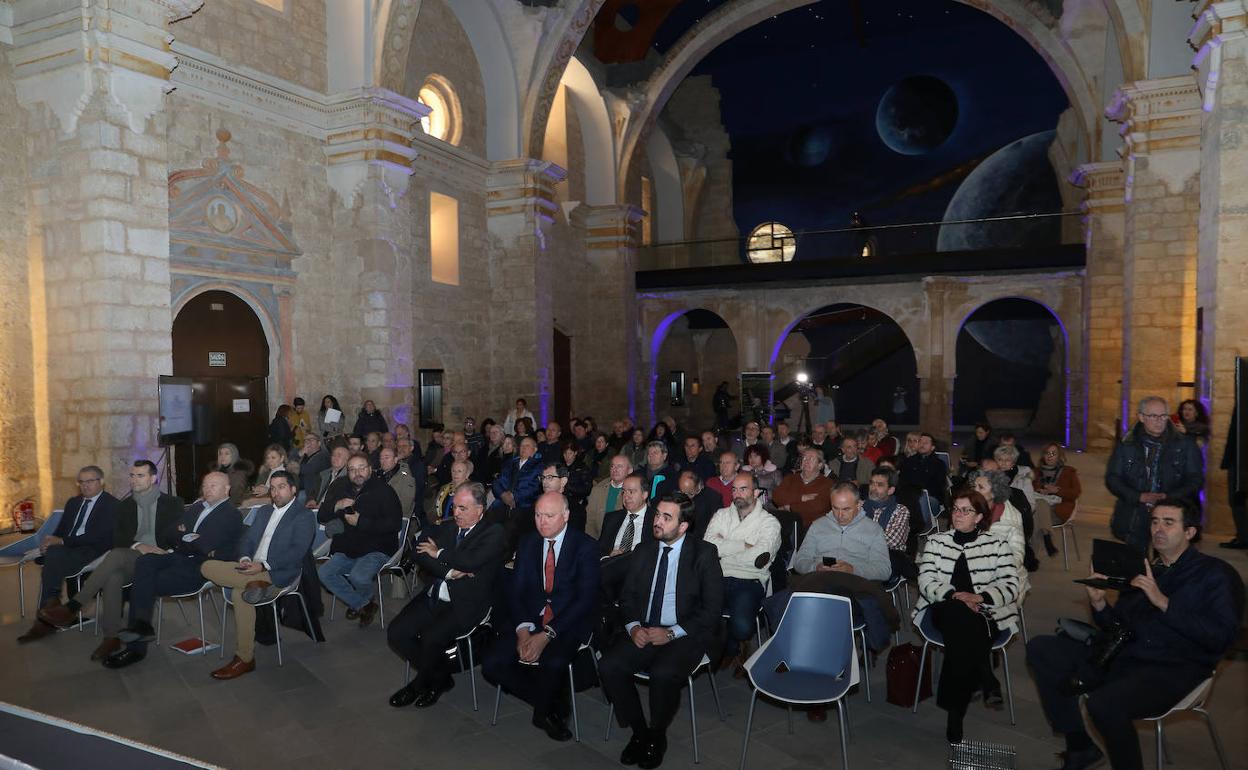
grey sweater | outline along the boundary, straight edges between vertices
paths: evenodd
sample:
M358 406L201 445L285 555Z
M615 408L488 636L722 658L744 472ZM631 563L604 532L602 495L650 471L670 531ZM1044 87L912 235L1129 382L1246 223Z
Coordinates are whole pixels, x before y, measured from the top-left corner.
M842 526L832 514L828 514L817 520L811 525L801 546L795 555L793 569L802 574L813 572L824 556L830 556L853 565L854 574L868 580L885 581L891 576L891 563L883 530L860 509L848 525Z

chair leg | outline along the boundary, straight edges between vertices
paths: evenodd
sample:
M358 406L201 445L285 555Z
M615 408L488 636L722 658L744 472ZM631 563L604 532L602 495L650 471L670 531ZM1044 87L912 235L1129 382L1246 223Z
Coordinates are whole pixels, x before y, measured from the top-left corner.
M18 564L19 586L19 609L21 618L25 618L25 604L26 606L25 597L24 570L25 565L24 562Z
M410 661L405 661L404 678L404 687L411 683L411 665Z
M708 668L707 674L710 682L713 696L718 716L721 722L725 721L725 716L721 706L716 679L713 672Z
M270 604L272 611L274 625L279 667L283 666L282 645L281 646L280 622L275 601Z
M383 593L381 583L381 573L379 572L376 579L377 585L377 599L379 607L378 615L379 614L381 630L385 630L385 614Z
M1070 534L1071 538L1075 551L1077 560L1081 560L1077 538L1077 534L1072 525Z
M848 727L847 721L844 709L844 697L836 703L837 707L838 721L840 732L840 739L843 770L848 770L849 766L847 751Z
M331 593L331 611L329 616L329 620L332 621L335 619L336 603L336 595Z
M1012 683L1006 651L1003 647L1000 651L1005 678L1011 725L1016 725L1014 702L1012 688Z
M794 734L793 711L792 705L786 707L787 722L787 726L788 734L790 735Z
M310 635L312 634L313 630L309 611L308 611L305 600L301 593L295 591L294 595L298 597L301 605L301 608L305 618L306 627Z
M1062 536L1062 548L1064 563L1064 567L1065 571L1069 571L1069 555L1067 541L1067 526L1060 527Z
M1209 713L1203 709L1193 709L1203 716L1218 757L1221 770L1228 770L1228 766L1223 747Z
M162 634L163 612L163 598L159 597L158 596L156 604L156 622L155 626L156 636L154 643L155 646L159 646Z
M1172 756L1168 746L1168 739L1164 731L1164 726L1160 731L1161 735L1163 754L1163 756L1167 765L1173 764Z
M1156 762L1158 770L1164 770L1165 763L1164 756L1164 750L1162 726L1162 720L1154 720Z
M917 713L917 706L919 702L921 689L927 656L928 647L928 643L925 639L920 655L920 667L917 678L912 709L912 713Z
M225 590L224 586L222 589L223 600L221 610L221 642L219 654L219 658L223 661L226 643L228 612L230 605L226 598Z
M1019 612L1020 624L1024 645L1029 644L1029 638L1025 615L1022 607L1020 603Z
M574 739L578 744L580 742L579 729L579 718L576 699L576 693L573 668L572 662L568 664L568 675L570 702L572 715Z
M493 713L490 724L491 726L495 726L497 722L498 713L501 700L501 684L496 687L496 696Z
M695 695L693 687L693 678L691 674L687 680L689 696L689 706L694 762L696 764L700 763L696 717L696 708Z
M474 711L478 711L478 701L475 677L475 666L473 645L471 636L467 639L468 657L468 671L470 679L470 685L473 701L473 707Z
M861 638L862 656L862 678L868 703L872 701L870 680L869 676L870 670L868 652L864 630L857 635Z
M614 707L613 703L608 702L609 708L607 718L604 740L609 742L610 739L611 729L613 723Z
M758 698L758 690L753 690L751 696L750 705L747 714L747 720L743 737L741 753L739 764L739 770L744 770L755 706Z
M206 658L207 650L206 628L204 620L203 593L197 595L197 600L200 630L200 655Z

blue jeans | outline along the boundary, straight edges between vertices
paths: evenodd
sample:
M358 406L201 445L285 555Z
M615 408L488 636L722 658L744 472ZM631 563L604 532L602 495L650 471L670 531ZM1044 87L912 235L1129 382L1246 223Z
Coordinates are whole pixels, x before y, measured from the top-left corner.
M318 569L318 575L322 584L350 608L358 611L368 604L374 598L376 576L390 556L380 552L373 552L358 558L352 558L340 553L333 554L328 561Z
M724 595L723 610L728 616L727 623L727 637L729 641L739 642L748 639L755 634L755 618L762 604L765 592L763 585L759 580L723 577L723 591Z

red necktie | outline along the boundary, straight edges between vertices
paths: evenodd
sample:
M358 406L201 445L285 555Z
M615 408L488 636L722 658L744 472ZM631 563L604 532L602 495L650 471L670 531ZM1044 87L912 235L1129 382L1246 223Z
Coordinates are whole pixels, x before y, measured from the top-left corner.
M553 590L554 578L556 562L555 557L555 540L547 540L549 545L544 565L544 588L546 595L546 602L542 614L542 623L543 627L549 625L550 621L553 616L553 610L551 604L551 594Z

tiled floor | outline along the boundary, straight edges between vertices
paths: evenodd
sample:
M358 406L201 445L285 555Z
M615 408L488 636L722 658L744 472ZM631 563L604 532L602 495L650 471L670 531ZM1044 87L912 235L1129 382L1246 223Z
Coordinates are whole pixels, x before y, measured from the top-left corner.
M362 630L342 620L325 623L328 643L317 645L295 632L284 636L285 667L278 668L274 649L260 648L257 672L232 682L215 682L207 673L219 664L215 653L205 660L158 648L141 664L117 673L88 660L96 637L71 631L32 645L17 646L15 639L29 621L18 618L16 574L10 569L0 571L0 699L59 716L228 768L475 768L615 767L628 733L614 729L610 743L603 741L606 711L597 689L579 695L582 743L556 744L530 726L528 708L505 696L497 727L489 724L494 692L479 679L481 710L474 713L466 675L436 707L425 711L391 709L385 700L401 683L403 664L388 651L378 626ZM886 703L883 660L871 672L874 704L857 691L849 699L851 767L937 768L945 765L944 714L929 699L917 713ZM1007 714L973 706L965 729L969 738L1017 746L1019 769L1038 770L1059 766L1053 754L1062 746L1045 724L1025 662L1020 642L1009 647L1019 725L1010 727ZM783 710L762 703L757 710L748 763L752 768L838 767L839 747L835 718L816 726L798 714L789 736ZM727 719L718 722L706 677L695 680L702 768L736 768L750 693L744 683L722 674L718 679ZM1068 580L1084 571L1091 538L1104 528L1085 521L1078 526L1086 559L1063 573L1060 557L1043 563L1026 608L1030 631L1037 634L1052 629L1057 616L1084 616L1083 590ZM1224 663L1212 703L1214 718L1234 767L1248 769L1248 665L1242 659ZM1217 767L1213 751L1200 721L1178 717L1167 732L1176 769ZM683 707L672 729L665 767L692 766L687 710ZM171 605L165 611L166 638L173 640L194 632ZM1248 562L1243 553L1222 553L1245 573ZM1141 731L1147 766L1151 766L1151 735ZM210 621L209 636L216 637L216 621Z

